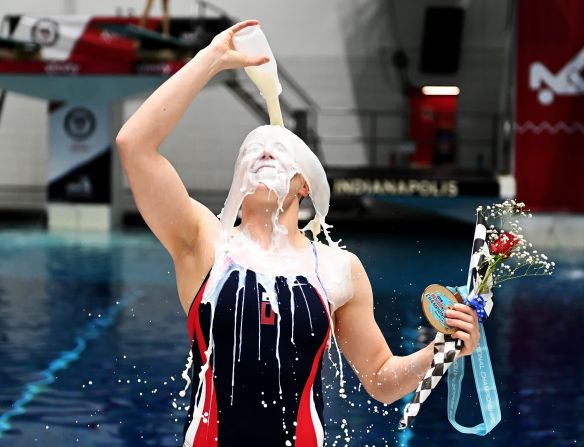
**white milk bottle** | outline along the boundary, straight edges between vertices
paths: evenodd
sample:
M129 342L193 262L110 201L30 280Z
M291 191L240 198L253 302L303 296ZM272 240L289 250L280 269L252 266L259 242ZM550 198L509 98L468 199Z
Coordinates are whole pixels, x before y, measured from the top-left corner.
M265 36L260 27L258 25L247 27L236 33L233 38L233 43L236 50L242 53L254 56L266 56L270 57L270 61L264 65L249 67L245 68L246 73L258 88L267 105L270 120L270 124L283 126L283 120L278 97L282 90L278 77L276 61Z

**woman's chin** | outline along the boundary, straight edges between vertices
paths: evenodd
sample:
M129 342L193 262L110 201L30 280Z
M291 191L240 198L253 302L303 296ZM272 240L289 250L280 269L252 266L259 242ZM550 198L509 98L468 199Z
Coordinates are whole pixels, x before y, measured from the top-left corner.
M266 183L259 181L254 191L251 195L258 200L262 200L276 203L278 199L278 196L273 187L267 181Z

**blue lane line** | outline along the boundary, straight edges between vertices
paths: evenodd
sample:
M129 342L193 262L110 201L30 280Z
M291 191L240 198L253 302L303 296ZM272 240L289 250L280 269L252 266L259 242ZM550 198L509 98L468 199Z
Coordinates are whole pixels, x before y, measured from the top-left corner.
M33 401L35 397L43 392L56 380L55 373L66 368L73 362L79 359L81 354L85 349L89 340L93 340L101 335L103 331L113 324L120 311L141 297L142 293L136 293L128 297L121 299L117 303L110 306L101 317L90 320L85 328L75 339L76 346L70 350L61 352L60 355L50 362L47 368L40 372L41 379L28 383L22 393L19 399L14 402L11 409L3 413L0 417L0 440L11 427L10 421L13 417L26 413L26 408L29 403Z

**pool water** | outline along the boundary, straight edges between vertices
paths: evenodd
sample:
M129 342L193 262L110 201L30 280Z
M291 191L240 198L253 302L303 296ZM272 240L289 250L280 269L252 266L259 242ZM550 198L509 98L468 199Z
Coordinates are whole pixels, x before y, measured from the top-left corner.
M189 348L185 314L178 303L172 261L161 246L147 231L110 234L67 235L40 231L6 230L0 231L0 446L180 446L184 413L171 405L184 385L181 376ZM444 380L425 403L411 430L397 431L399 419L410 397L386 406L368 397L346 365L348 399L340 399L331 361L324 359L325 417L328 446L580 446L584 437L584 363L579 338L584 315L584 252L568 252L547 252L559 264L553 276L512 281L496 291L494 312L485 325L501 405L502 422L484 437L460 434L449 424L446 413L447 394ZM336 234L363 261L373 286L376 318L394 354L406 355L420 348L417 327L424 323L419 302L421 292L429 283L464 284L473 229L467 235L430 235ZM469 359L456 421L470 427L482 422Z

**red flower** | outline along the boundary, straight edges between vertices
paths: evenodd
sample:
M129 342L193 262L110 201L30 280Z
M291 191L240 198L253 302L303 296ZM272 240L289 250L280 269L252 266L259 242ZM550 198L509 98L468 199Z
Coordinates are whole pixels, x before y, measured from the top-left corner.
M508 258L513 250L520 242L520 238L512 233L507 232L503 232L494 242L490 244L490 250L491 254L496 255L501 255L505 258Z

